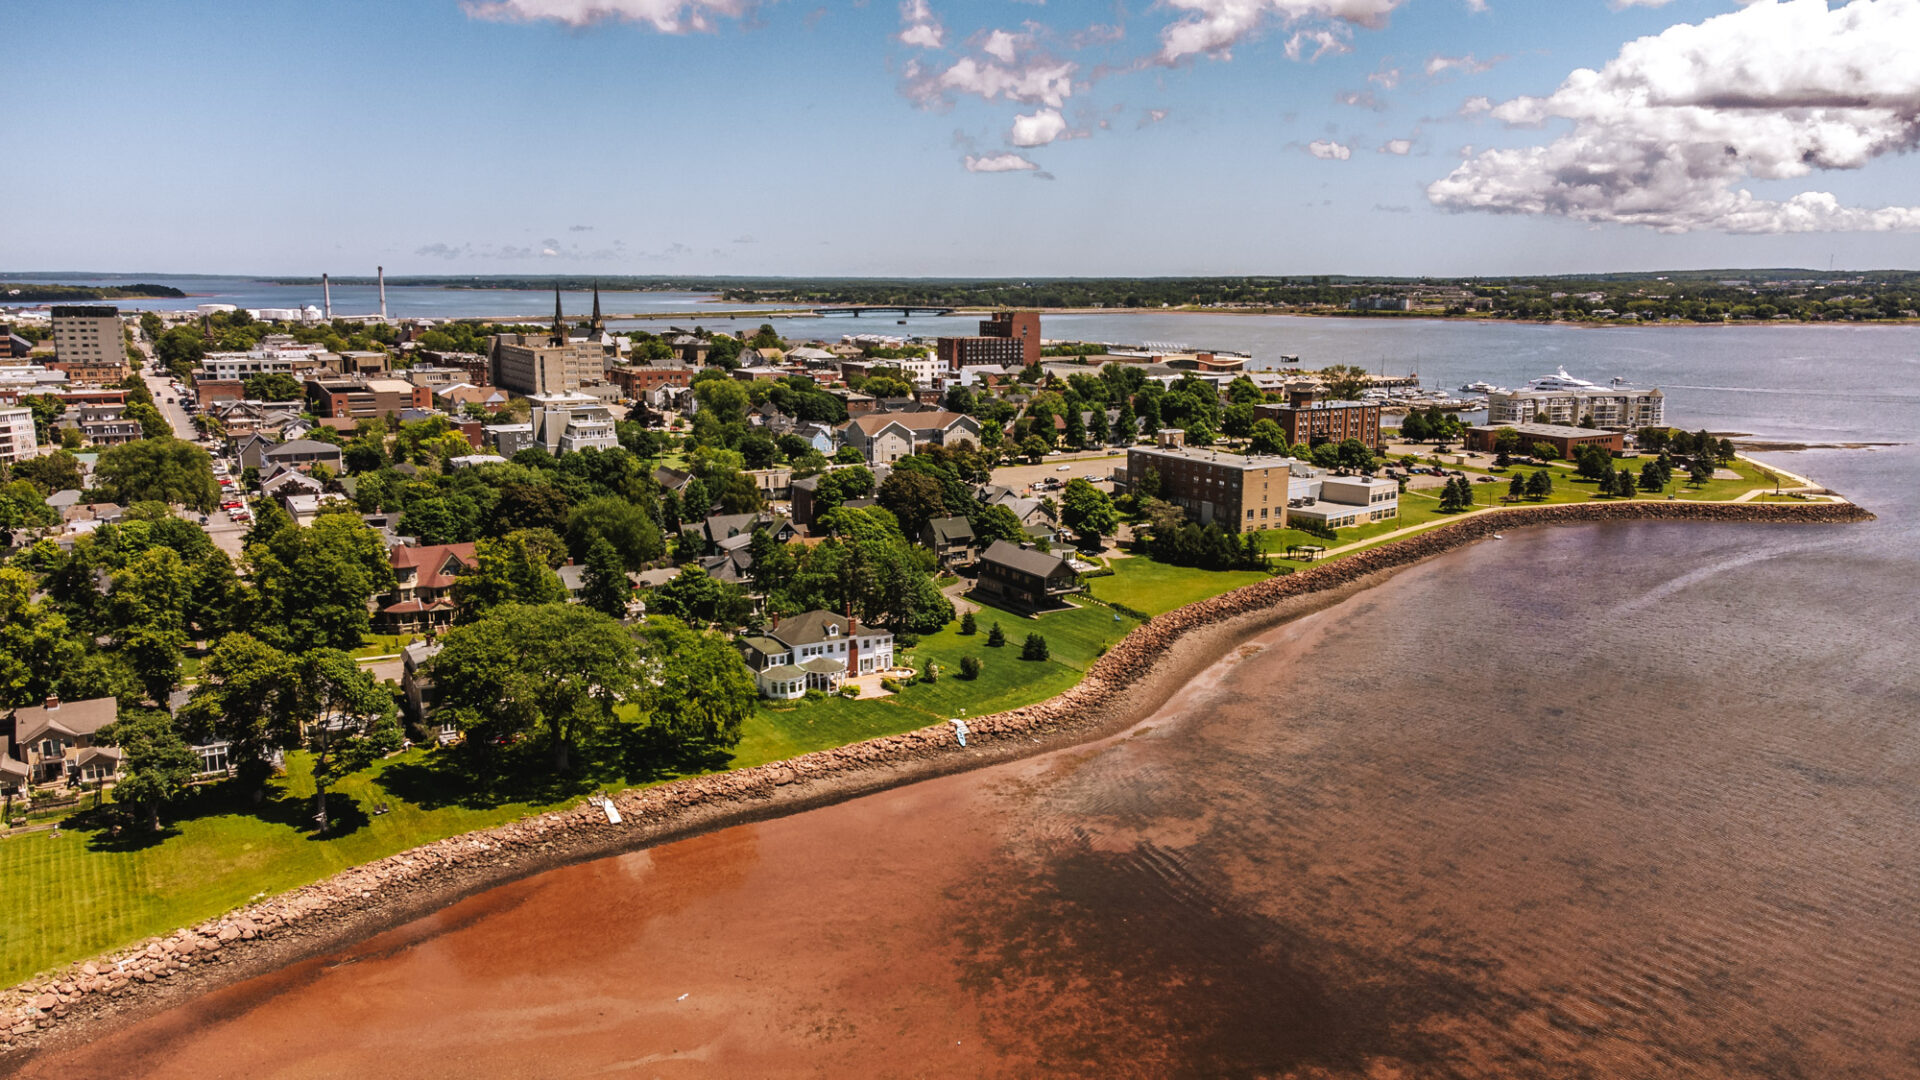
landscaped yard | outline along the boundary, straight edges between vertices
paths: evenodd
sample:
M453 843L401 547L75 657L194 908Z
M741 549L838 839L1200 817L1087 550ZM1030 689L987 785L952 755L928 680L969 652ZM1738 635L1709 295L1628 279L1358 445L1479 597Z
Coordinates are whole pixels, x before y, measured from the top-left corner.
M1114 575L1089 578L1087 584L1092 595L1102 600L1151 615L1157 615L1267 578L1269 574L1259 571L1211 571L1159 563L1143 556L1111 559ZM1302 542L1325 543L1310 538Z

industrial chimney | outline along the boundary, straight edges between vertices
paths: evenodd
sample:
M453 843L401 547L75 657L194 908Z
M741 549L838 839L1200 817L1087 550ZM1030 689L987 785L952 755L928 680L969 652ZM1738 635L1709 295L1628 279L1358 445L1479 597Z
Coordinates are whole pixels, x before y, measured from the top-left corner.
M380 309L379 314L383 323L387 318L387 306L384 279L384 267L380 265L377 269L377 275L379 287L379 299Z
M330 282L329 275L323 272L322 278L323 290L323 317L330 322L332 318L331 305Z

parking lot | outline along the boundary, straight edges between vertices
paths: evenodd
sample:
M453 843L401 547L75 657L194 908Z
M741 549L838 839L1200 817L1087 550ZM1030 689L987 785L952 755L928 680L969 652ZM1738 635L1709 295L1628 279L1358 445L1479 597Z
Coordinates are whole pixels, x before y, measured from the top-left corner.
M1115 469L1125 465L1125 453L1107 454L1070 455L1048 459L1040 465L1004 466L993 471L993 482L1013 489L1024 494L1029 487L1043 481L1059 481L1062 487L1067 479L1086 476L1098 476L1102 490L1112 490L1107 482Z

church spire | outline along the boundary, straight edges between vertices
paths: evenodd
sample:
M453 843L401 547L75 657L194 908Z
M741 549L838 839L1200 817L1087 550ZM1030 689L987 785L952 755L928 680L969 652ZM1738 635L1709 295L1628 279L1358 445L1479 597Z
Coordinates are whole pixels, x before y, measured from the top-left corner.
M593 303L590 324L591 329L597 333L604 329L597 280L593 285Z
M557 345L567 344L568 336L563 321L560 286L556 281L555 290L555 307L552 332L552 344Z

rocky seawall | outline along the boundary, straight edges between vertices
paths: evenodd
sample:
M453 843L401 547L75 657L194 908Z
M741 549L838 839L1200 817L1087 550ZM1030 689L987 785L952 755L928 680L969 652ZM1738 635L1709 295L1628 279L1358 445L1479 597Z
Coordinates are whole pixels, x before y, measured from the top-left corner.
M1354 594L1396 571L1502 531L1526 526L1604 521L1684 521L1837 524L1871 520L1873 515L1849 503L1742 504L1635 501L1517 507L1479 514L1322 565L1270 579L1159 616L1139 626L1092 666L1079 684L1047 702L968 720L969 746L960 748L951 727L939 725L760 766L615 794L623 824L611 826L601 808L588 804L424 845L337 874L328 879L0 992L0 1073L23 1062L35 1048L80 1041L98 1029L158 1011L196 995L326 951L436 910L457 899L552 867L652 845L738 823L791 813L937 775L975 768L1090 739L1149 715L1174 689L1228 651L1232 641Z

